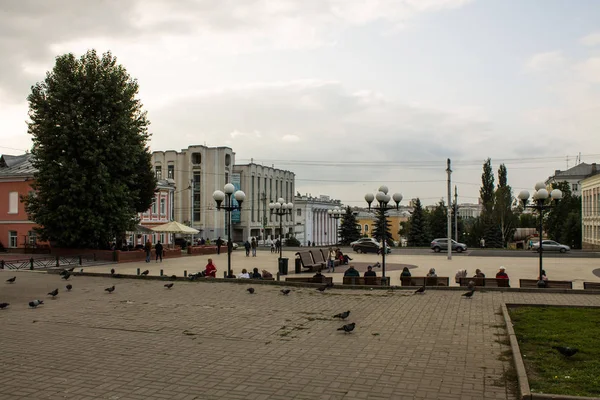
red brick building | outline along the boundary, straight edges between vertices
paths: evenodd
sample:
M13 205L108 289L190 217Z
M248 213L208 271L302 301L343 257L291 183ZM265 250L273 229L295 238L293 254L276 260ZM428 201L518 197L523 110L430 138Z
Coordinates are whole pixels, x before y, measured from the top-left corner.
M31 165L31 154L18 155L20 156L4 155L0 156L0 243L11 251L24 251L37 245L47 244L38 242L34 229L37 225L28 219L21 198L33 190L31 186L36 169ZM140 222L143 226L150 228L172 221L174 216L173 211L175 183L173 179L158 180L154 202L148 211L139 214ZM145 232L138 239L137 234L129 236L131 244L143 243L148 239L155 244L159 239L163 243L172 243L172 235Z

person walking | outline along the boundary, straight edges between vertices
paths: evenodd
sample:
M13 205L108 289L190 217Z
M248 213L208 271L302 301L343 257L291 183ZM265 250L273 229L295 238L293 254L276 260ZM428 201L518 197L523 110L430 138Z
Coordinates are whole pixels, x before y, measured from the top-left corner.
M480 240L480 248L483 248L481 249L485 248L485 240L486 239L482 238Z
M249 257L250 253L251 245L249 241L247 239L246 242L244 244L245 249L246 253L246 257Z
M329 273L331 269L332 272L335 272L335 265L336 253L333 248L334 247L330 247L328 253L328 271Z
M253 237L250 246L251 244L252 257L256 257L257 243L256 238Z
M151 255L152 245L149 239L148 239L145 244L144 249L146 253L146 262L149 263L150 261Z
M217 251L217 255L220 255L220 248L223 244L223 241L220 236L219 236L217 240L216 241Z
M157 263L160 257L160 261L162 264L163 258L163 246L160 241L158 241L155 247L156 257L156 261Z

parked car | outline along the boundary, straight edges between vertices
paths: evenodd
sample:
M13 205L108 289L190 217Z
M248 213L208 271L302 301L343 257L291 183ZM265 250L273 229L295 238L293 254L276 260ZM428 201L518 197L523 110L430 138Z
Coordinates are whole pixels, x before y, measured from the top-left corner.
M372 238L362 238L358 240L350 243L350 245L353 249L355 245L365 243L373 243L377 245L379 245L379 244L376 239Z
M542 243L542 251L558 251L562 253L564 253L570 251L570 247L566 245L561 244L552 240L543 240ZM539 252L540 250L540 246L539 241L532 245L532 250L535 251Z
M353 250L358 253L372 253L381 254L382 246L378 243L374 241L364 241L358 243L353 246ZM386 253L389 254L391 253L391 248L386 246Z
M448 238L439 238L435 239L431 242L431 249L437 252L441 252L439 251L448 249ZM452 251L460 252L467 251L467 245L462 243L457 242L451 239L452 245Z

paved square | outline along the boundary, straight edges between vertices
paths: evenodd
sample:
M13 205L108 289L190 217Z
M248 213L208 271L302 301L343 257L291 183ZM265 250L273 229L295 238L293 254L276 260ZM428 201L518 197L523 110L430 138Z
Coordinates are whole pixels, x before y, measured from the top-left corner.
M504 302L600 305L600 296L575 294L481 292L470 300L460 297L461 291L427 291L423 296L404 291L331 290L323 294L308 288L294 288L289 296L281 295L279 286L256 285L256 295L246 293L247 284L195 282L176 282L172 290L165 289L162 281L84 277L72 277L69 281L74 287L70 293L63 289L67 283L58 276L41 273L0 271L0 302L10 302L10 307L0 311L0 399L373 399L515 399L503 374L511 367L505 356L508 349L500 308ZM351 335L336 331L342 324L331 316L346 309L352 311L348 321L357 323L357 328ZM26 303L36 298L43 299L46 304L31 310ZM60 292L54 301L46 293L58 287ZM112 295L103 290L114 283L117 288ZM16 284L7 284L4 280L16 275Z

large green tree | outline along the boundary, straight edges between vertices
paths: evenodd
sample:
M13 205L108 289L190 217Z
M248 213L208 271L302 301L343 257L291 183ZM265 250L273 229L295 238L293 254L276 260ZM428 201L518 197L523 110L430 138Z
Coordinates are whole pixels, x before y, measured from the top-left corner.
M430 238L427 232L428 231L426 218L419 198L417 198L415 203L414 210L410 218L410 225L409 223L410 230L407 236L407 241L409 246L428 246L430 243Z
M552 189L560 189L563 194L562 200L549 211L545 213L544 226L544 231L548 234L550 238L558 242L577 248L581 248L581 198L572 194L569 183L565 181L552 184Z
M428 222L429 232L431 236L431 239L436 238L447 238L447 228L448 224L447 217L447 208L443 199L441 199L434 209L428 214Z
M508 242L512 239L517 225L517 218L513 212L512 209L513 202L512 189L507 182L507 170L505 165L501 164L498 170L498 186L494 194L495 198L494 209L494 219L498 226L501 237L502 247L506 247Z
M349 206L346 208L346 212L343 216L341 220L339 232L339 236L341 244L348 245L352 242L360 239L361 235L361 230L356 218L356 216L352 212L352 210Z
M480 197L482 201L483 208L480 217L481 225L486 247L503 247L502 234L498 223L494 214L495 196L494 181L494 177L490 158L488 158L483 165L482 181L482 185L480 189Z
M391 231L391 224L386 216L386 210L379 208L375 208L375 218L372 235L378 242L382 242L385 239L388 246L393 246L393 239Z
M147 146L149 122L138 98L138 84L109 52L99 56L93 49L78 59L71 53L57 57L54 68L47 74L45 80L34 85L28 98L30 120L28 129L33 139L32 156L35 173L34 193L25 199L27 211L31 219L41 226L38 230L41 238L61 247L77 247L100 248L121 235L135 224L136 214L150 208L157 183L150 164L151 155Z

